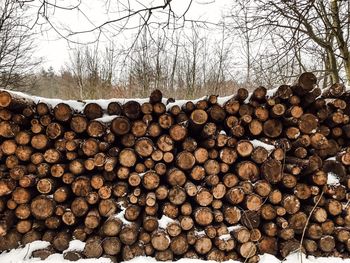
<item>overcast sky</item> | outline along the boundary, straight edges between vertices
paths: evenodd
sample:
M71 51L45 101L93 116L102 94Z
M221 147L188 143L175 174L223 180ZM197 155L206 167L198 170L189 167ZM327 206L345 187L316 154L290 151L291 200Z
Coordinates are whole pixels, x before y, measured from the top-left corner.
M68 36L70 30L76 32L93 29L95 27L107 21L119 18L127 14L126 9L137 10L146 6L153 6L162 5L164 0L118 0L112 0L108 1L104 0L82 0L78 9L68 10L54 8L48 11L48 15L50 22L58 32L57 32L47 25L42 27L49 30L43 30L38 38L38 56L42 56L44 60L43 67L47 68L51 65L55 70L59 70L69 59L69 50L77 47L77 45L62 38L59 34ZM215 23L219 22L221 15L226 9L227 0L193 0L190 8L186 15L186 19L201 20ZM110 41L124 45L130 42L137 31L131 29L123 32L119 33L119 29L125 26L129 28L135 27L142 21L140 16L135 16L126 23L126 19L119 23L114 23L104 27L103 33L100 37L101 46ZM98 31L78 34L70 37L71 40L83 43L93 42L96 38ZM172 0L172 9L179 17L185 12L191 0ZM57 5L67 8L77 5L80 1L70 0L56 1ZM166 21L168 15L158 12L153 14L153 21L160 20ZM34 13L40 5L40 0L32 4Z

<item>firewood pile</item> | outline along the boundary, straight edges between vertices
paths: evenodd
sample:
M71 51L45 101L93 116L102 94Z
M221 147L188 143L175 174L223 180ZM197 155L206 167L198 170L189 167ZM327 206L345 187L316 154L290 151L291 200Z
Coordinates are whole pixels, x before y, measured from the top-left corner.
M174 260L185 257L220 261L232 259L253 263L259 261L259 254L269 253L282 258L297 250L308 255L349 257L350 249L350 94L342 84L335 84L325 90L318 89L315 74L302 73L295 85L281 85L272 92L258 86L250 95L245 88L224 100L213 95L198 100L178 103L171 99L163 99L160 90L153 91L147 102L128 100L124 104L112 100L105 108L96 102L86 103L83 111L79 112L63 101L55 105L26 99L13 93L0 91L0 252L39 240L45 240L51 244L48 248L35 251L32 256L44 258L56 252L64 253L65 259L74 260L105 256L116 262L144 255L154 257L158 260ZM76 239L86 242L84 251L66 251L70 241Z

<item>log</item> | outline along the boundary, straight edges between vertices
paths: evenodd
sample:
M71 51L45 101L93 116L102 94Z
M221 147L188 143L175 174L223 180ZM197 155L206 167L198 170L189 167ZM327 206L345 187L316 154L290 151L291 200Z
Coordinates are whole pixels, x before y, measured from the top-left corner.
M212 240L207 237L199 237L195 243L194 247L196 252L201 255L208 253L211 250L212 246Z
M83 116L79 115L74 115L71 120L70 123L70 127L74 132L78 133L82 133L87 130L88 123L87 119Z
M263 163L261 168L262 172L262 173L267 181L272 184L275 184L281 181L282 179L282 165L280 161L270 158Z
M42 220L47 218L54 214L54 207L55 205L53 200L49 198L48 199L45 195L41 195L33 199L33 200L30 205L31 213L36 219Z
M129 120L127 118L120 116L122 117L117 117L114 119L113 120L111 124L111 130L114 134L119 135L124 135L128 133L130 131L131 127Z
M73 111L72 110L70 106L64 103L59 103L54 107L53 112L55 119L59 120L57 121L65 122L69 121L71 119Z
M282 123L278 120L274 119L270 119L266 121L265 121L263 125L263 131L266 136L270 138L275 138L281 135L282 131Z
M88 103L84 108L83 112L86 117L91 120L95 119L100 118L103 116L103 111L100 105L96 103Z
M95 236L95 238L92 237L89 239L87 241L84 248L83 253L87 258L98 258L102 256L103 250L101 239L97 236Z

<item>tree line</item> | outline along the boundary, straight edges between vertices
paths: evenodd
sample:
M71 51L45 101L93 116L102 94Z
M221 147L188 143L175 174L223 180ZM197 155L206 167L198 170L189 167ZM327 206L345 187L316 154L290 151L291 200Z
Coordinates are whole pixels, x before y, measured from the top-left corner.
M269 88L280 82L292 82L301 72L308 71L316 72L320 80L321 87L338 82L350 83L349 33L350 23L348 16L350 5L348 1L334 0L292 1L246 0L232 1L228 10L224 10L221 19L214 25L199 21L184 20L184 27L171 27L171 19L166 20L166 25L159 18L156 26L152 25L151 20L143 19L130 43L119 45L118 35L107 43L97 42L87 45L76 44L70 52L70 58L60 70L46 69L40 67L41 59L35 59L36 46L35 37L38 30L35 24L29 28L28 23L29 5L30 1L5 0L0 6L0 86L49 97L54 97L82 99L89 98L145 96L153 89L161 89L166 96L174 96L178 98L192 98L212 93L223 95L231 94L241 87L251 89L262 84ZM64 8L54 5L49 1L42 1L37 12L38 17L43 17L50 23L49 8ZM159 9L171 8L173 1L167 1L163 8L147 7L139 11L151 15ZM103 25L98 29L105 33L112 29L102 31ZM114 21L105 21L109 25ZM131 11L130 16L136 15ZM42 12L44 6L46 13Z

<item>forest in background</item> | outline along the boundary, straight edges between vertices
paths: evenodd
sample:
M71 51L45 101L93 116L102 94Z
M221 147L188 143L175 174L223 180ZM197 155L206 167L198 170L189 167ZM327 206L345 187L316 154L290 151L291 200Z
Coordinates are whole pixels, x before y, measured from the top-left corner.
M118 35L109 42L97 42L87 45L75 45L70 51L70 58L57 72L51 68L42 68L42 61L46 58L37 58L36 34L41 33L27 27L30 20L30 1L3 0L0 9L0 87L27 92L34 95L72 99L123 97L145 97L154 89L161 89L166 97L185 98L194 98L209 94L227 95L234 93L240 86L251 90L260 85L270 88L279 83L292 83L302 71L314 71L319 78L321 87L325 87L333 83L342 82L349 84L350 78L349 31L350 25L349 11L350 1L332 0L295 1L245 0L233 1L228 10L223 10L221 19L213 25L202 21L184 21L184 26L175 28L170 20L161 21L159 17L155 25L148 20L158 7L150 6L142 10L130 11L130 17L139 11L145 14L133 39L128 45L117 45ZM50 1L42 0L37 12L38 17L44 17L49 24L49 8L63 8ZM173 0L165 2L161 9L170 13Z

